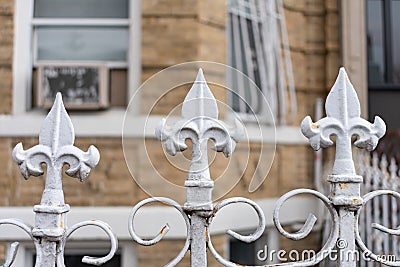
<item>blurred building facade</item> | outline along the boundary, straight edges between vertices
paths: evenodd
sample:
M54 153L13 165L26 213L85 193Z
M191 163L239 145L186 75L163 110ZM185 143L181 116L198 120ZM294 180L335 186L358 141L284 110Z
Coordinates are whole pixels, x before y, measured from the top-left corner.
M92 207L88 216L107 216L110 207L122 207L120 214L115 210L113 221L119 221L126 229L129 207L149 196L135 183L125 161L121 142L124 114L129 100L141 83L159 71L176 64L192 61L210 61L226 64L228 60L227 3L223 0L132 0L118 1L111 7L101 0L98 4L100 11L116 9L112 18L87 13L88 18L70 18L62 6L79 5L78 1L59 1L21 0L0 0L0 188L1 218L13 217L14 206L22 208L23 212L39 202L44 185L43 177L24 181L11 157L11 151L18 142L23 142L25 148L36 145L41 123L48 110L36 106L37 75L40 63L54 59L62 61L86 60L106 62L109 70L109 85L110 107L102 110L70 111L76 134L76 146L86 150L91 143L98 147L102 158L85 183L66 177L63 182L66 202L76 209L80 207ZM314 153L299 132L299 124L306 115L313 115L316 99L325 98L337 75L339 66L345 66L361 100L363 113L367 115L367 58L365 13L366 1L328 0L283 0L283 5L293 69L298 110L294 119L284 124L277 123L275 157L265 182L252 194L248 189L259 159L260 151L268 155L275 140L268 137L250 139L250 144L239 145L232 159L239 163L249 157L246 169L240 169L240 163L230 168L227 175L241 175L241 181L223 197L242 196L266 202L266 207L281 195L292 189L313 187L313 175ZM159 91L144 90L135 100L138 104L138 118L133 128L128 144L136 159L135 172L145 182L147 178L156 176L154 169L146 158L152 159L156 169L175 183L183 185L185 174L168 164L160 143L152 134L143 137L144 120L148 109L159 98ZM118 234L122 240L119 252L122 262L135 261L137 266L160 266L176 255L182 245L180 233L155 247L143 248L135 245L121 229ZM163 96L149 116L155 121L182 102L191 84ZM100 237L73 240L70 250L71 255L82 255L80 248L92 245L101 253L109 244ZM123 54L103 55L103 50L95 51L80 49L81 45L97 43L99 35L108 40L119 39L117 46L111 42L103 46L104 51L114 50ZM276 244L280 247L301 249L305 245L319 247L319 236L316 232L307 240L294 243L282 240ZM235 245L220 231L215 238L219 249L229 258ZM228 161L218 154L211 168L211 176L218 176L224 169ZM163 196L172 197L180 203L184 202L186 192L182 189L175 192L164 192ZM71 41L72 50L59 55L50 49ZM228 102L226 92L215 89L215 97L224 102ZM33 255L32 248L24 241L20 254ZM299 203L288 204L289 215L299 209ZM88 31L86 37L82 38L75 28ZM180 266L188 266L186 257ZM210 266L219 266L210 258ZM93 57L86 59L87 53L93 53ZM235 222L228 222L227 226L235 226ZM3 237L4 251L7 241ZM246 250L257 250L248 246ZM82 39L84 43L73 42ZM96 1L88 1L92 6ZM158 232L157 228L148 230Z

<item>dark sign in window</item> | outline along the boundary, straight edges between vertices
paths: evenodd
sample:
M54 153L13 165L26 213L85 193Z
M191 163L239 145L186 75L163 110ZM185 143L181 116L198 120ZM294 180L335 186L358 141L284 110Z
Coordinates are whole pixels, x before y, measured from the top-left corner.
M107 90L108 84L107 71L105 67L93 66L70 66L66 65L62 66L48 65L43 65L39 67L38 76L38 92L37 96L38 106L45 107L49 107L54 100L57 93L61 92L66 107L78 109L97 108L106 107L108 103L108 95Z

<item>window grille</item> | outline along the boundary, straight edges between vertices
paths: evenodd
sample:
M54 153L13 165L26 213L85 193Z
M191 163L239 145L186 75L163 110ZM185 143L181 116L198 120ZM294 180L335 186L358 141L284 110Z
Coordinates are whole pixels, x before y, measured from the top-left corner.
M228 0L228 29L229 35L228 40L229 44L228 51L228 64L248 76L250 81L232 72L229 76L229 86L233 91L230 95L230 103L234 111L251 120L257 114L257 120L268 120L265 115L268 110L263 99L264 95L271 109L275 121L280 124L284 124L293 117L297 108L293 76L283 8L281 0Z

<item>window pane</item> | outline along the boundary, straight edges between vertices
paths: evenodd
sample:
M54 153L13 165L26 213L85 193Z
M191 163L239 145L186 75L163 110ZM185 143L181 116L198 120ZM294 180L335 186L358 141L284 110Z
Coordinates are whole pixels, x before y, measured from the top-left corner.
M82 255L68 255L68 254L64 256L65 262L65 266L83 267L92 266L94 266L93 265L82 263ZM102 265L102 267L121 267L121 255L114 255L114 257L110 260ZM97 257L101 257L104 255L94 255Z
M391 10L391 18L392 40L392 53L393 57L392 58L393 68L392 79L393 83L398 84L400 83L400 53L399 49L400 45L400 33L398 29L398 28L400 24L400 1L396 0L398 1L392 1Z
M64 257L65 265L68 266L81 267L94 266L88 264L82 263L82 259L84 255L72 254L65 254ZM121 259L121 255L117 253L114 257L107 262L102 265L102 267L120 267L122 266ZM35 266L36 260L36 255L33 255L33 266ZM91 253L91 256L96 257L101 257L104 255L92 255Z
M129 14L128 11L129 9L128 0L55 0L36 0L34 8L34 17L68 18L128 18Z
M110 61L127 61L128 41L128 27L122 27L98 28L94 27L40 27L36 29L37 33L37 60L87 60Z
M252 265L256 264L255 260L257 254L255 250L255 243L246 243L236 240L230 240L229 246L229 250L230 260L238 264L248 265Z
M371 84L381 84L385 82L385 70L384 48L384 44L383 11L383 5L382 1L376 0L367 0L367 32L368 54L368 82Z

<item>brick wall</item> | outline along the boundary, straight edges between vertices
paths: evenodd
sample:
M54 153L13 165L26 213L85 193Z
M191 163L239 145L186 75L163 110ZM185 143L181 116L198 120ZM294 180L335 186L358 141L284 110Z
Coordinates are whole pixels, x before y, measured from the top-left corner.
M12 106L12 71L13 49L13 27L14 0L1 0L0 3L0 66L0 114L10 114Z
M219 177L216 181L215 194L223 197L243 196L253 198L277 197L290 190L300 187L312 187L312 153L308 153L310 149L306 146L300 145L282 145L277 147L274 160L266 180L255 193L249 193L248 189L251 180L265 178L261 173L267 173L268 166L262 166L258 174L254 171L260 159L260 152L264 154L263 161L272 158L271 145L250 144L250 148L245 144L239 144L232 156L228 159L218 153L211 166L211 177ZM73 206L130 206L149 196L138 187L130 173L124 158L120 141L113 138L77 138L75 145L86 151L89 144L93 144L100 150L101 156L100 162L92 171L88 179L82 183L78 180L67 176L63 176L63 184L66 202ZM11 156L12 149L18 142L22 142L26 150L39 142L36 138L0 138L0 202L1 206L32 206L39 203L44 186L44 177L31 177L28 181L24 180L17 165L12 161ZM176 187L169 191L165 191L160 185L159 174L173 184L182 186L187 176L185 172L177 169L167 160L159 141L154 139L146 139L146 146L149 159L147 158L145 148L142 140L137 139L131 141L129 150L137 154L137 161L129 163L141 184L147 188L156 187L153 191L166 196L172 196L179 202L183 203L186 197L184 189ZM241 178L233 189L232 177ZM299 154L305 156L299 158ZM158 182L152 184L153 180Z
M142 2L142 70L143 74L142 79L144 81L152 75L165 68L176 64L194 61L209 61L222 63L226 63L225 38L225 14L226 8L225 1L201 0L151 0ZM182 102L190 86L186 85L184 91L179 87L172 90L162 99L158 107L153 110L151 114L165 114ZM161 95L159 90L151 88L141 91L141 109L142 113L147 114L150 107L154 104ZM217 95L216 98L225 101L225 93ZM193 72L193 80L197 71L194 67Z
M224 37L225 5L224 1L175 0L173 1L159 0L142 1L143 17L143 32L142 49L143 81L152 73L173 64L193 60L213 60L217 62L225 62L225 42ZM296 66L305 66L294 68L297 96L299 108L298 117L293 125L298 126L302 118L307 114L313 114L314 102L316 97L324 97L332 84L337 72L339 54L338 41L337 0L324 1L320 0L285 0L284 4L293 63ZM110 190L117 194L130 192L134 195L136 191L128 186L122 186L122 189L110 188L111 183L105 177L117 176L121 177L129 175L124 162L119 139L81 139L76 140L87 147L89 140L98 145L102 155L102 161L98 168L93 171L99 182L89 182L93 190ZM11 76L12 58L13 0L1 0L0 5L0 19L3 23L0 38L0 49L8 47L7 52L1 53L0 68L0 113L9 113L11 109L11 94L12 80ZM300 170L304 177L311 176L311 163L296 163L305 158L310 158L311 150L300 145L288 146L278 145L276 156L271 175L275 177L282 176L279 187L283 190L288 188L283 181L290 178L286 177L290 172L296 173ZM183 90L178 90L165 99L156 113L167 114L176 103L181 103L188 89L189 85ZM9 152L11 148L19 138L6 138L2 144L3 152ZM299 157L287 162L289 167L283 168L283 163L293 152ZM8 165L0 175L5 178L12 176L11 169ZM159 144L156 140L151 152L158 155ZM298 184L292 183L292 187L311 185L310 181ZM102 205L110 204L114 200L109 199L100 201ZM77 203L82 201L82 205L92 205L90 201L76 200ZM222 98L223 91L211 86ZM260 197L272 195L274 193L259 193ZM3 205L11 204L10 200L2 200ZM3 178L0 182L8 186L13 186L2 180L10 180ZM147 97L153 98L150 91L147 96L143 94L143 100ZM34 143L28 137L26 146ZM0 164L7 164L3 160ZM252 171L248 170L245 176ZM252 144L253 148L258 144ZM1 157L7 157L2 153Z
M306 0L302 1L294 0L284 0L285 14L292 60L294 68L294 75L298 107L297 117L293 124L297 126L306 114L313 114L315 101L319 97L325 98L333 83L338 73L339 63L339 58L338 5L337 0L321 1L323 0Z

